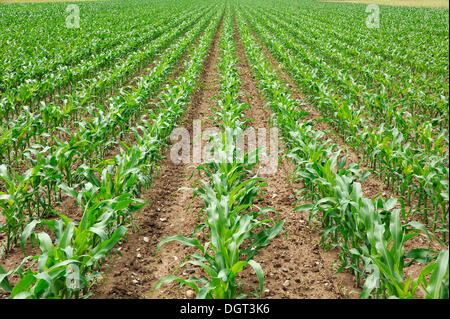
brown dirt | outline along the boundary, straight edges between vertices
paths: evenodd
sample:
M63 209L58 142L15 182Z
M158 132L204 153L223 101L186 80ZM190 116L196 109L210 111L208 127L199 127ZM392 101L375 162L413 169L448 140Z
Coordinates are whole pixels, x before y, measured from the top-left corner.
M164 153L167 159L161 163L160 174L155 180L150 191L143 194L143 198L149 199L149 203L142 211L142 215L136 217L135 224L140 228L140 232L133 230L127 236L127 242L120 247L122 257L115 256L108 262L112 271L105 271L105 282L96 286L94 290L98 298L181 298L176 284L163 285L152 297L153 290L157 282L162 278L170 274L180 263L184 257L194 251L178 243L169 243L163 246L155 260L156 246L165 236L180 235L190 236L198 222L196 213L201 207L202 203L198 200L192 201L192 190L178 190L182 187L191 188L197 175L192 179L188 180L193 171L189 164L176 164L169 160L169 150ZM215 105L213 99L217 96L219 89L217 62L219 54L218 49L218 43L222 21L215 35L208 55L205 62L204 70L199 81L199 88L194 95L182 125L192 134L193 130L193 120L201 119L202 128L213 125L208 117L212 114L211 108ZM187 268L185 272L200 274L198 269ZM149 242L143 241L144 236ZM190 205L190 210L185 212Z
M293 211L296 205L294 197L295 190L304 187L300 184L291 184L288 180L294 166L284 157L280 159L276 173L263 175L268 185L264 189L264 202L257 205L271 207L277 211L279 218L285 220L284 228L287 234L287 239L283 234L272 240L269 246L261 250L255 258L262 266L265 273L265 291L263 297L268 298L321 298L328 299L347 298L351 290L357 290L353 284L354 280L351 274L347 273L334 274L333 260L337 258L337 251L323 251L319 245L321 232L311 230L307 227L308 223L304 215ZM253 120L252 125L255 129L263 127L269 132L269 126L267 120L270 116L270 110L265 109L263 100L257 86L257 82L246 59L235 21L237 52L239 61L238 65L242 82L243 102L250 104L245 113L245 118ZM250 274L253 278L253 283L256 284L255 275ZM279 148L284 147L279 141Z
M186 298L188 288L178 289L177 284L164 285L152 295L156 283L165 276L170 275L187 255L196 251L178 243L170 243L163 246L155 259L156 245L165 237L175 235L190 236L198 222L196 213L200 210L202 204L199 199L192 201L192 190L179 188L190 188L199 176L194 171L194 179L188 180L193 171L189 164L175 164L169 158L169 150L165 150L166 160L162 161L159 172L159 177L155 177L151 190L144 191L141 198L148 199L148 203L135 218L134 223L139 229L130 228L124 242L118 245L118 250L123 256L113 254L108 260L108 269L104 269L103 280L93 287L94 298ZM325 251L319 246L321 231L318 227L312 229L308 228L307 214L292 211L296 205L294 197L295 190L305 187L300 183L291 184L287 180L294 166L284 157L279 160L277 174L263 175L268 185L264 189L264 200L256 204L274 208L278 215L273 214L271 217L284 219L287 237L280 235L272 240L269 246L260 251L255 260L261 264L265 274L265 290L262 298L354 298L359 296L350 292L360 290L355 288L353 276L347 272L334 274L336 267L332 262L338 258L338 250ZM182 125L193 135L192 121L200 118L203 129L214 125L209 117L215 104L214 99L219 93L218 69L217 65L219 56L218 43L222 20L216 33L199 82L199 87L192 99ZM269 132L267 120L270 116L270 110L265 109L264 102L245 56L240 38L236 30L235 39L237 46L238 63L241 80L242 101L248 103L249 107L244 111L245 117L252 120L251 125L256 128L263 127ZM308 118L316 121L316 129L329 130L329 137L337 144L348 151L350 162L361 162L361 157L347 145L328 124L317 120L321 118L320 113L310 106L305 105L310 114ZM302 101L306 100L291 79L282 69L263 44L264 52L293 93L293 97ZM372 196L382 192L387 197L392 194L383 183L371 176L363 185L365 196ZM5 269L10 269L19 264L23 257L20 247L15 247L0 263ZM198 269L189 267L176 272L184 278L194 274L199 276L203 273ZM245 270L240 278L245 282L257 284L256 277L253 271ZM76 218L78 209L74 203L65 202L64 207ZM408 246L416 247L425 245L423 241L416 237ZM181 67L180 63L169 78L173 79L180 73ZM415 265L408 271L416 276L421 267ZM27 256L36 252L30 247L26 247ZM112 150L113 155L118 153L119 147Z
M62 204L54 206L54 210L61 212L69 218L75 221L80 221L82 214L81 209L77 205L74 199L68 197L64 195L62 197ZM3 255L2 257L0 254L0 265L6 270L10 270L18 266L23 259L24 255L19 245ZM130 133L124 135L120 138L118 138L118 144L110 149L105 156L105 159L112 158L120 153L121 145L120 147L119 142L123 142L129 145L135 144L135 135ZM199 38L198 37L195 41L193 46L187 50L183 56L177 63L177 65L174 70L168 77L167 83L175 79L185 68L184 62L192 48L194 48L198 42ZM26 256L38 254L40 250L33 247L28 243L25 247ZM0 233L0 249L6 242L6 237L4 233ZM13 286L19 278L16 274L10 278ZM153 63L139 72L140 75L148 71ZM3 215L0 214L0 223L4 223L6 219ZM149 109L156 102L152 100L149 104ZM163 89L163 87L158 90L157 96ZM2 294L0 292L0 298L2 298ZM53 202L55 200L52 196ZM24 167L23 172L26 170ZM4 295L6 298L7 294ZM134 79L137 75L133 77Z
M278 72L278 74L283 81L286 82L289 88L292 92L292 97L305 103L304 108L309 113L305 119L312 120L315 124L314 129L326 131L326 139L329 139L343 149L348 153L348 163L359 163L360 167L363 171L371 169L362 161L362 156L349 146L345 142L339 135L328 123L320 121L323 117L318 110L307 103L307 99L301 92L290 76L286 73L264 44L260 41L256 33L252 31L253 36L257 39L262 48L272 65ZM387 185L372 174L371 174L367 180L361 184L364 196L369 199L381 193L380 197L386 199L390 197L396 197L393 191ZM428 248L426 239L422 236L417 236L405 243L405 252L418 248ZM416 279L424 266L416 262L405 270L405 277L410 276ZM437 241L432 241L429 248L436 251L449 248L441 245ZM330 261L338 259L338 252L333 252L328 252L328 257ZM413 218L409 218L403 222L408 222L412 220L421 221L420 216L414 216ZM418 298L423 297L423 291L420 287L417 293ZM411 208L407 205L405 208L407 212ZM397 208L401 208L401 204L397 203ZM306 214L303 223L308 220ZM350 284L350 280L346 281Z
M158 280L170 274L185 256L194 251L178 243L169 243L162 247L156 259L154 258L156 246L162 238L177 234L189 235L198 223L195 212L201 208L201 203L198 199L191 203L192 191L184 190L176 191L181 187L191 187L196 177L196 173L191 181L186 180L192 171L187 165L181 164L177 165L167 159L162 164L159 177L155 181L150 191L144 197L149 199L149 205L143 209L143 215L138 216L135 222L141 232L134 231L128 234L126 243L121 246L122 257L116 257L108 263L113 271L105 273L105 281L94 289L98 298L179 298L185 296L186 288L179 291L176 284L164 285L152 296L152 290ZM348 274L333 275L331 262L336 258L335 253L320 251L319 246L320 234L309 230L306 223L300 215L292 212L295 206L293 187L286 182L289 171L286 162L282 160L278 174L265 176L269 185L264 191L266 200L262 205L274 207L282 218L286 219L287 240L282 236L275 238L269 247L261 251L257 258L266 273L265 283L266 291L263 297L272 298L341 298L348 294L352 288L352 277ZM196 94L185 118L185 127L192 133L192 119L201 119L203 129L211 124L210 116L214 98L219 92L217 61L219 56L217 45L220 32L217 33L200 82L201 91ZM244 58L241 43L238 47L240 74L242 81L243 101L251 105L247 110L246 117L254 120L255 127L268 127L266 120L269 114L263 110L263 104L248 65ZM255 282L255 275L249 271L245 271L240 278L244 281ZM278 251L283 261L283 268L279 267L279 263L272 263L273 257L272 251ZM190 274L202 274L198 269L183 269L183 278ZM280 277L290 279L288 287L282 286L287 279L281 281ZM184 212L190 205L191 209L189 213ZM142 241L145 236L148 242Z

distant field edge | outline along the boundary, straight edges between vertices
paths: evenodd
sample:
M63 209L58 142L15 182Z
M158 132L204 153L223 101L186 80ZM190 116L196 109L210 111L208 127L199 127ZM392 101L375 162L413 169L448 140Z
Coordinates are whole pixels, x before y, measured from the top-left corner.
M449 0L318 0L321 2L336 2L349 3L372 4L376 4L390 6L401 6L410 7L433 8L449 8Z
M108 1L106 0L0 0L0 4L22 3L40 3L59 2L73 2L71 3L80 2L91 2L104 1Z

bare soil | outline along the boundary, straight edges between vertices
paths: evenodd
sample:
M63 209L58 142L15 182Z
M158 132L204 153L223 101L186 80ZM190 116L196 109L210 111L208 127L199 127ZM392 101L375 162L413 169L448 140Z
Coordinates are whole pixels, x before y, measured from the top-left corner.
M21 250L20 245L7 252L2 255L0 253L0 265L7 271L19 266L25 256L27 256L39 254L40 250L37 248L31 246L29 242L25 247L25 255ZM80 221L82 216L82 211L73 198L63 195L62 198L62 204L54 206L55 211L61 212L67 217L74 221ZM117 139L117 144L110 149L105 156L105 159L112 158L120 153L122 146L118 143L123 142L129 145L135 144L135 138L134 134L128 133ZM184 63L188 57L190 50L197 45L199 38L197 38L191 48L186 51L183 56L178 62L172 73L168 77L168 83L174 80L184 71L185 67ZM159 56L157 59L150 64L144 67L138 74L131 77L134 79L143 74L148 72L160 58ZM4 233L0 232L0 249L1 245L6 243L6 237ZM14 275L9 278L12 285L13 285L18 281L19 277L18 275ZM148 109L153 108L155 103L158 103L156 98L148 103ZM0 223L4 223L6 219L3 215L0 214ZM0 291L0 298L9 296L7 294L2 294ZM158 90L158 93L164 89L163 87ZM52 196L53 203L56 199ZM131 81L128 85L134 85ZM26 169L24 166L23 173ZM0 185L0 192L1 190L2 185ZM112 258L116 258L115 254Z
M280 77L288 86L292 93L292 97L304 103L303 107L309 113L304 120L312 120L315 124L313 128L327 132L325 139L329 139L334 143L347 152L348 156L348 163L358 163L361 170L366 171L372 170L363 162L361 154L358 153L345 142L334 128L326 122L321 121L323 117L320 112L308 103L306 98L298 87L273 56L266 46L260 40L259 42L263 51L270 61L272 65L277 71ZM386 199L391 197L398 198L394 192L382 181L372 173L367 180L361 184L364 196L370 199L380 194L380 198ZM443 246L436 241L428 242L424 236L416 236L404 244L405 252L418 248L429 248L436 251L449 248ZM413 279L418 277L424 265L416 262L405 270L405 279L410 275ZM413 220L422 222L421 217L416 215L402 221L406 223ZM417 298L424 298L424 293L420 287L417 292ZM260 39L255 32L251 32L256 39ZM411 207L405 205L405 210L408 212ZM401 208L400 201L395 208ZM334 255L337 260L338 254L335 250ZM304 220L309 220L305 214ZM330 257L333 252L328 252ZM355 291L359 291L359 289L352 289Z
M320 232L309 229L307 220L304 215L293 211L296 205L294 196L296 189L303 188L302 184L290 184L289 177L293 170L292 164L284 157L279 156L280 160L275 174L263 175L267 184L264 190L264 202L257 205L275 208L279 218L285 220L284 228L287 236L281 235L273 239L268 247L262 249L254 259L262 265L265 275L265 289L263 297L270 298L295 298L334 299L351 297L350 292L356 289L353 284L353 277L348 273L334 274L333 260L337 258L337 251L323 251L320 247ZM246 59L238 32L236 31L235 38L237 45L238 65L242 82L243 102L250 104L245 113L245 117L252 120L252 125L255 129L264 127L268 133L270 128L268 121L271 113L266 107L257 86L257 82ZM256 286L255 275L252 283ZM284 147L279 140L279 148ZM237 30L236 21L235 28Z
M177 284L164 285L152 295L153 289L159 279L171 274L185 257L195 251L178 243L170 243L163 246L155 260L156 246L163 237L182 234L188 237L198 223L196 214L203 204L198 200L191 201L192 191L188 190L198 177L195 172L192 180L186 179L192 174L192 168L184 164L176 164L166 159L162 164L159 177L155 181L150 191L144 196L149 202L135 222L141 231L131 231L127 237L127 242L120 247L122 257L115 256L109 263L111 270L105 273L105 280L94 289L98 298L190 298L194 295L185 287L179 290ZM345 298L354 289L352 276L347 273L333 275L333 261L337 256L337 252L325 252L319 248L320 232L309 230L306 221L300 214L292 212L295 206L294 195L295 187L287 182L290 170L286 161L281 160L276 174L264 176L268 184L264 191L264 202L257 205L273 207L285 222L287 238L283 235L276 238L256 258L266 272L264 298ZM203 128L213 125L208 117L213 115L211 108L215 106L214 98L219 94L219 88L217 62L219 57L218 44L220 28L214 39L200 82L201 89L196 94L184 120L184 127L192 133L192 120L200 118ZM242 84L243 101L250 104L245 113L246 118L252 119L252 126L269 128L267 121L269 113L263 109L264 104L245 58L239 38L236 33L235 38L238 44L239 67ZM257 285L256 277L253 271L247 270L242 273L240 280L249 285ZM193 274L201 277L202 272L195 268L180 269L175 274L185 278Z
M156 246L164 237L178 235L190 236L198 222L196 213L201 209L202 202L198 200L192 201L193 190L183 188L191 188L198 175L193 171L192 164L176 164L170 159L169 149L165 154L166 159L161 164L159 175L154 181L151 189L143 194L143 198L149 200L148 205L142 209L141 214L134 220L140 231L131 230L127 237L127 242L120 247L122 257L114 256L108 263L111 271L105 271L105 281L94 288L97 298L181 298L187 291L186 287L180 293L175 283L163 286L152 294L156 283L162 278L171 274L185 257L195 250L174 242L163 245L155 259ZM195 93L181 124L193 137L193 120L201 120L202 128L213 126L209 117L213 115L212 109L215 105L214 99L219 92L218 72L217 65L219 55L218 44L222 21L215 35L208 55L205 61L204 70L199 80L198 89ZM185 278L192 274L201 275L198 269L187 268L184 274L176 273ZM189 179L193 172L195 177Z
M200 177L190 164L175 164L170 158L170 153L168 148L159 170L159 175L155 178L151 189L143 192L142 197L149 202L134 218L135 228L130 228L123 242L118 244L117 253L110 256L104 269L103 279L92 288L95 298L193 298L193 293L186 287L179 289L176 283L164 285L154 293L155 284L162 278L174 272L184 278L194 275L202 277L202 271L197 268L176 269L182 260L196 249L174 242L164 245L156 255L156 247L163 238L175 235L190 236L198 222L197 215L202 206L201 199L192 200L194 181ZM308 227L308 217L306 213L293 212L299 203L295 203L295 191L304 187L301 182L291 183L289 178L294 166L280 152L280 160L275 174L262 175L268 184L264 189L264 199L256 204L273 208L277 211L268 217L285 219L285 233L273 239L268 247L261 250L254 259L262 265L265 276L263 298L357 298L359 289L354 286L354 278L348 271L336 274L334 262L338 257L338 250L324 251L319 244L322 231L319 227ZM218 44L222 25L221 21L210 48L198 86L180 126L186 128L193 137L193 120L200 120L203 128L214 126L210 117L216 104L215 99L219 93ZM242 101L250 105L243 113L254 128L270 128L268 121L272 113L267 108L245 56L235 22L236 31L234 37L237 46L238 64L241 81ZM350 162L361 162L361 156L350 148L327 123L319 121L321 117L319 112L309 105L305 105L310 113L307 118L316 121L316 128L330 131L328 137L348 152ZM365 196L371 197L379 193L384 197L393 196L387 186L375 177L371 177L363 184ZM263 50L293 93L293 97L302 101L307 101L292 80L282 69L264 45ZM23 257L20 247L16 247L3 258L0 263L6 269L11 269L19 264ZM249 285L258 286L254 271L247 269L241 275L239 280ZM78 207L68 199L63 206L67 213L74 219L80 216ZM409 243L407 247L424 247L425 241L417 237ZM417 277L421 265L414 265L407 271ZM182 69L180 63L169 79L175 79ZM34 254L36 249L26 246L26 255ZM111 151L110 156L119 153L118 147ZM0 233L0 243L4 239ZM284 147L279 140L279 147ZM151 101L149 107L156 102Z

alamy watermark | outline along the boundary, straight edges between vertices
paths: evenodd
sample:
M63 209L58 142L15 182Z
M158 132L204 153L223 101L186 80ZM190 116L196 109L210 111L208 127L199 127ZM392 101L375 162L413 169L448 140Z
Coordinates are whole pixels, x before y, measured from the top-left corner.
M65 278L66 276L66 287L67 287L72 290L79 290L82 288L80 280L80 273L79 268L77 265L73 264L69 264L66 269L66 273Z
M69 4L71 5L68 5L65 11L65 12L70 14L66 17L66 27L69 28L80 28L80 11L79 6L74 4Z
M225 132L216 127L209 127L202 130L201 120L193 120L192 137L189 130L183 127L179 127L173 130L170 137L173 143L170 150L170 159L173 163L196 164L216 162L217 163L230 163L234 162L241 163L254 163L258 160L260 174L275 174L277 171L279 155L278 150L278 130L275 126L268 130L265 128L257 128L249 127L244 130L237 128L234 129L228 128Z
M376 28L378 29L380 26L380 9L378 5L374 4L371 4L367 6L365 12L367 13L371 13L367 17L365 23L366 21L366 26L371 29Z

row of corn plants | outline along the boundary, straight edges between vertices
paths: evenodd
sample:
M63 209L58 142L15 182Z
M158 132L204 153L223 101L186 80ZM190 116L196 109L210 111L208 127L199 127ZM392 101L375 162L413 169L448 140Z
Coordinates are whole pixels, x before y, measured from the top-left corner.
M31 87L35 84L40 85L46 83L52 78L59 77L63 77L65 72L73 72L73 74L79 74L81 69L93 67L102 56L107 59L116 50L120 52L135 40L137 41L138 34L147 33L151 28L163 23L164 19L153 25L142 27L135 21L129 25L135 30L129 30L125 26L122 32L118 32L115 36L111 34L102 39L98 36L92 38L80 44L80 49L83 53L79 55L75 54L57 56L62 60L54 61L47 59L45 61L33 61L37 66L33 68L22 67L20 69L16 66L4 64L8 71L8 78L3 79L2 83L3 87L2 90L3 96L10 95L13 89L17 89L18 85L27 85ZM94 62L88 65L85 60L90 60ZM9 50L14 50L14 46L10 44ZM50 54L49 49L46 54ZM106 64L107 60L102 62Z
M78 223L71 220L59 211L60 219L43 220L37 219L28 224L21 236L21 244L23 249L29 240L37 245L42 253L32 256L26 256L19 266L7 272L0 267L0 288L10 292L12 298L86 298L90 296L89 289L96 281L101 274L101 267L116 243L123 238L129 225L133 223L131 213L140 209L145 203L139 199L142 187L151 187L151 176L166 144L167 139L189 102L191 93L196 89L196 80L200 74L213 36L220 20L220 12L211 19L193 52L184 63L185 69L172 86L167 85L157 98L157 112L149 110L141 119L140 124L135 131L136 144L127 146L97 174L95 169L88 170L85 182L71 187L64 183L59 186L66 194L74 199L83 211L82 219ZM11 274L20 274L20 279L13 288L8 278ZM30 260L32 265L24 266Z
M332 121L334 125L342 131L345 138L350 139L357 130L367 131L367 126L381 125L390 131L397 131L401 140L394 143L409 149L419 159L422 154L432 155L445 164L447 159L445 149L448 145L446 129L436 132L435 128L439 121L433 120L426 121L417 116L413 117L398 104L406 105L405 100L413 102L417 99L404 93L402 99L397 101L395 96L390 99L388 91L380 92L373 92L367 88L367 81L361 84L353 78L357 72L357 68L350 73L331 65L327 64L327 61L316 53L307 51L301 42L295 39L297 33L280 18L268 26L270 31L279 35L282 29L281 42L290 49L292 54L296 54L297 63L304 63L300 66L309 66L309 70L314 70L319 74L322 86L331 85L336 92L348 102L347 108L337 110L337 115L341 117L352 115L351 121ZM322 48L322 53L329 57L338 56L341 60L343 56L341 52L327 51ZM356 63L347 60L347 70ZM389 87L395 87L395 80ZM350 130L343 129L350 125ZM431 98L435 97L427 95Z
M367 16L366 7L362 5L358 6L343 4L320 6L314 1L306 0L301 3L295 2L279 2L277 8L296 17L296 20L313 20L315 24L324 26L328 29L338 31L335 35L352 44L362 47L366 46L373 56L380 56L381 59L397 63L404 68L410 68L412 72L426 74L433 74L441 76L443 80L448 79L449 65L447 57L448 53L449 36L448 31L449 24L448 20L449 14L447 10L404 7L381 7L381 15L386 18L378 27L373 29L364 27ZM273 8L273 2L260 2L259 5Z
M170 72L176 65L179 60L209 22L212 15L203 17L200 23L191 30L165 53L148 74L142 75L137 83L136 87L132 86L112 100L108 112L100 108L91 107L92 116L78 123L79 128L76 132L65 131L69 137L63 140L55 137L55 145L47 146L36 143L26 150L24 155L30 167L22 175L2 164L0 179L4 183L5 192L0 193L4 197L0 202L6 221L2 228L7 237L7 250L16 244L22 230L35 216L44 217L52 214L54 205L62 202L62 191L58 186L63 182L70 186L85 180L87 171L94 169L101 169L109 163L105 157L111 148L117 145L121 138L130 131L130 126L138 120L140 115L145 109L148 100L155 95ZM153 111L158 112L159 108Z
M288 33L295 37L296 43L301 43L310 54L322 59L326 62L332 64L334 68L340 67L341 71L347 70L348 76L346 80L354 81L353 86L359 87L364 86L363 90L353 88L365 100L361 104L366 106L370 113L371 119L378 124L381 120L388 127L395 125L399 126L402 130L406 130L412 140L417 143L424 143L421 128L431 124L435 128L443 128L448 127L448 86L442 78L434 75L415 74L409 69L400 64L385 60L365 51L365 47L356 47L348 45L333 33L318 27L314 27L314 21L301 23L293 17L286 16L286 12L276 12L272 15L264 11L262 13L279 27L283 27ZM371 92L375 93L376 100ZM420 124L419 128L414 126Z
M0 93L19 85L27 80L33 82L44 80L56 76L60 73L67 72L71 68L77 68L89 61L93 63L98 59L102 59L101 55L106 57L119 51L133 39L137 41L156 25L152 23L147 23L147 16L155 22L167 21L177 16L176 12L182 12L191 9L187 2L175 5L162 1L154 3L150 6L144 2L135 1L133 6L107 3L78 5L82 16L82 22L79 29L71 29L66 27L65 12L67 5L61 4L41 4L29 6L10 4L2 5L0 27L3 36L0 41L0 45L5 48L0 55L0 63L4 68L0 69ZM103 13L110 12L109 16Z
M412 147L417 148L417 152L424 152L443 156L444 147L449 145L445 138L446 130L435 132L433 127L441 122L436 119L426 121L417 116L413 116L402 109L407 105L406 101L411 102L417 101L417 95L424 95L417 91L414 96L408 94L411 92L402 92L401 100L397 100L395 94L388 92L389 90L380 91L367 89L367 79L360 81L354 78L361 69L340 52L324 49L315 43L314 48L318 47L327 60L314 51L310 52L303 43L307 40L296 40L298 33L279 17L273 22L266 18L265 27L278 35L281 30L280 41L292 51L303 64L313 66L321 76L323 85L331 84L337 92L354 102L358 109L361 118L370 118L370 121L379 124L383 123L388 129L397 129L403 136L404 140L413 142ZM346 61L346 70L352 69L352 74L327 63L330 57ZM443 103L443 108L449 102L443 97L427 94L427 98L436 99ZM392 78L389 84L390 88L401 89ZM368 108L368 112L364 112L363 105ZM302 35L302 39L309 39L309 37ZM436 109L438 104L429 102L433 105ZM379 88L382 81L377 82ZM365 66L366 70L371 66ZM394 77L390 73L388 77ZM423 100L420 104L426 104ZM360 82L365 81L363 86Z
M203 201L203 208L198 214L200 223L190 237L178 235L165 238L158 244L157 249L168 242L177 241L185 245L196 247L198 252L188 255L180 266L193 265L204 269L205 276L199 278L195 276L186 279L173 275L161 279L154 288L158 289L162 284L176 281L191 287L196 293L198 299L219 299L244 298L246 294L243 286L238 283L238 276L246 267L253 267L259 282L259 288L251 294L262 295L264 279L262 267L253 259L259 249L269 244L270 240L282 231L284 221L275 221L264 216L271 209L257 207L254 203L265 183L251 171L257 163L257 154L238 149L235 143L242 133L246 122L243 116L243 111L248 105L240 102L240 82L237 65L235 42L233 38L232 16L228 6L220 42L220 57L218 65L220 72L220 92L215 110L214 122L220 126L220 133L214 137L214 146L211 160L197 167L198 174L205 177L196 181L194 185L194 197L199 196ZM203 244L195 237L195 233L201 229L206 233Z
M203 11L185 20L175 28L160 38L146 45L146 49L127 58L124 62L116 67L99 74L95 79L86 79L87 83L80 82L77 89L65 96L62 104L41 102L39 109L33 111L26 107L22 107L16 118L7 120L1 128L0 145L3 155L0 161L10 165L23 157L23 151L36 141L42 145L47 145L52 136L57 136L61 139L64 133L61 129L70 125L75 121L82 119L87 113L88 117L100 107L96 102L101 99L113 104L113 89L124 83L127 79L150 60L157 57L163 50L177 39L194 25L198 23L205 12ZM11 113L19 110L11 109Z
M76 96L82 95L79 89L108 78L110 84L109 89L113 89L117 79L121 80L125 76L131 74L136 68L140 68L153 55L145 54L150 42L154 41L172 29L177 27L190 16L195 16L198 12L202 12L203 8L192 12L173 16L169 22L164 19L154 24L150 24L143 30L136 30L140 36L137 40L126 33L121 40L123 43L108 50L81 62L75 66L67 65L59 67L58 73L49 73L39 78L31 79L24 78L20 84L5 91L2 97L2 116L6 119L20 110L24 105L28 105L31 110L35 110L41 101L47 101L56 95L60 101L74 96L70 92L75 92ZM125 75L117 72L127 70ZM96 93L100 84L96 84L96 89ZM151 48L155 47L152 43ZM112 66L111 70L107 69Z
M261 39L273 54L275 58L282 62L289 74L293 76L295 82L310 95L310 101L314 102L321 112L329 118L331 123L344 137L350 145L361 151L364 160L370 164L374 172L385 180L388 186L395 190L398 194L402 194L408 205L412 205L412 199L416 198L415 208L410 214L421 213L425 222L428 223L431 211L431 222L433 231L441 233L445 240L448 236L448 156L444 152L444 140L442 136L434 140L434 144L441 143L439 154L431 154L413 146L396 127L389 129L381 125L378 129L374 129L371 123L365 119L361 110L352 105L353 100L346 96L337 95L334 88L326 85L327 81L320 69L316 68L317 64L305 64L291 48L290 44L294 42L279 29L275 30L265 27L266 23L262 17L258 16L258 20L253 16L246 15L248 19ZM310 56L311 61L315 58Z
M193 26L205 21L202 17L207 13L203 11L185 20L175 28L160 38L146 45L146 49L139 53L128 58L124 63L104 73L97 75L96 79L89 84L79 83L79 88L66 97L64 104L42 102L40 108L34 112L24 107L17 117L5 122L5 126L1 128L0 147L4 154L1 161L10 165L23 158L25 150L35 143L45 146L51 142L53 136L63 140L65 133L73 121L82 120L86 117L90 117L99 112L106 112L110 108L114 108L111 104L118 104L117 97L113 96L111 87L116 87L124 83L131 74L146 64L149 59L155 58L168 46L177 40L182 35ZM159 73L169 71L168 65L155 61L153 66L145 72L153 75L154 70L158 70L155 65L160 67ZM126 87L121 90L119 97L130 95ZM109 105L102 106L95 102L100 99L109 102ZM172 50L169 46L166 53ZM134 79L138 83L139 77Z
M367 176L355 163L347 163L347 156L340 147L324 139L325 132L314 130L313 122L302 120L307 113L301 109L301 103L291 98L291 93L286 84L281 81L240 15L238 21L241 37L247 57L272 110L277 123L283 134L283 139L290 150L289 155L296 165L295 176L304 183L305 188L300 190L298 195L299 205L297 211L309 211L310 223L319 222L323 225L322 243L324 247L339 248L339 272L349 268L355 275L357 284L362 284L361 298L379 297L406 298L415 298L418 287L422 287L427 298L448 298L449 267L448 262L448 249L438 252L427 249L415 249L405 252L405 243L417 236L424 236L430 241L432 237L422 224L413 221L405 224L401 223L401 214L405 216L405 210L395 208L397 199L365 198L362 192L361 184ZM426 265L417 278L405 277L405 269L415 261ZM307 199L310 203L304 204Z

